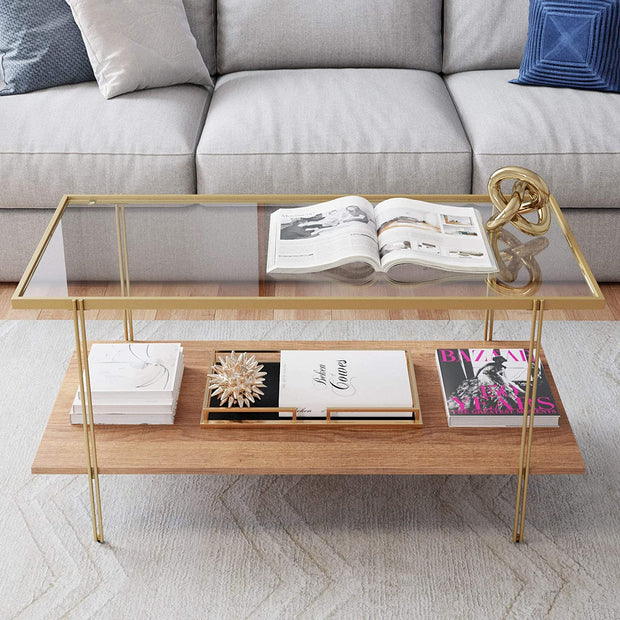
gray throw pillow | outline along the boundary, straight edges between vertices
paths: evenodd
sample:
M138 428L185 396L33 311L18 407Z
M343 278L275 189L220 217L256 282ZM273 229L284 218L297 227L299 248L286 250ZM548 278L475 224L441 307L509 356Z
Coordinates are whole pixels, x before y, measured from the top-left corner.
M80 32L73 19L70 9L64 0L0 0L0 95L18 94L60 85L95 80Z
M182 0L66 0L70 6L76 23L80 30L101 92L108 99L131 91L193 82L211 89L214 85L191 32Z

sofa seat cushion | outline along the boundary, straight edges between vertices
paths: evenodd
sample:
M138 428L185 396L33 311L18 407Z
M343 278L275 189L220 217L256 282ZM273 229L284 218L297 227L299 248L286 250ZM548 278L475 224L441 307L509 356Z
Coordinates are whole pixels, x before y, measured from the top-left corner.
M198 193L397 193L468 192L470 188L470 148L457 114L441 78L434 73L399 69L301 69L233 73L219 78L197 152Z
M209 90L199 86L183 85L135 92L112 100L103 99L95 82L58 87L26 94L0 98L0 207L55 207L64 193L192 193L196 192L195 175L195 147L202 128L210 96Z
M519 165L533 170L544 178L561 205L569 206L598 207L618 206L618 172L620 168L620 94L511 84L507 81L517 76L518 70L490 70L454 74L446 78L446 82L460 115L473 150L473 193L485 192L489 176L497 168L508 165Z

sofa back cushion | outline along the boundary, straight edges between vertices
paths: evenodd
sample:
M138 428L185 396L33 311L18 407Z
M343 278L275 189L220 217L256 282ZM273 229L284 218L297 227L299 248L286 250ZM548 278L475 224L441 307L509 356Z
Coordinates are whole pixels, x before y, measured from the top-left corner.
M216 19L215 0L183 0L190 28L207 67L211 76L215 75L216 71Z
M527 35L529 0L444 0L443 59L443 72L447 74L470 70L519 68L523 56Z
M219 73L228 73L241 70L352 67L386 67L419 69L439 72L441 68L441 0L217 0L217 57Z

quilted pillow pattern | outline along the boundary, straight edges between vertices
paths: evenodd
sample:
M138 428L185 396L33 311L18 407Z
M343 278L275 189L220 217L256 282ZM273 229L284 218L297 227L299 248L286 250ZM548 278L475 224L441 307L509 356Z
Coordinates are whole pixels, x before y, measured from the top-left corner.
M620 92L620 0L530 0L528 36L518 78L512 82L522 84L567 87L614 92Z
M60 85L95 80L94 76L80 32L74 21L70 8L64 0L0 0L0 95L19 94Z

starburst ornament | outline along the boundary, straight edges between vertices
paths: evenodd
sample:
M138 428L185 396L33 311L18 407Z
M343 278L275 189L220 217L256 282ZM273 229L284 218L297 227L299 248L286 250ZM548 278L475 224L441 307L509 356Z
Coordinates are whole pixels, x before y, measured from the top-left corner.
M267 372L261 372L263 365L259 365L254 355L245 352L237 354L233 351L230 355L224 358L218 357L218 363L212 366L213 373L207 375L211 380L210 390L212 396L219 396L221 406L232 407L235 401L239 407L248 406L261 398L264 393L260 388L265 387L264 378Z

